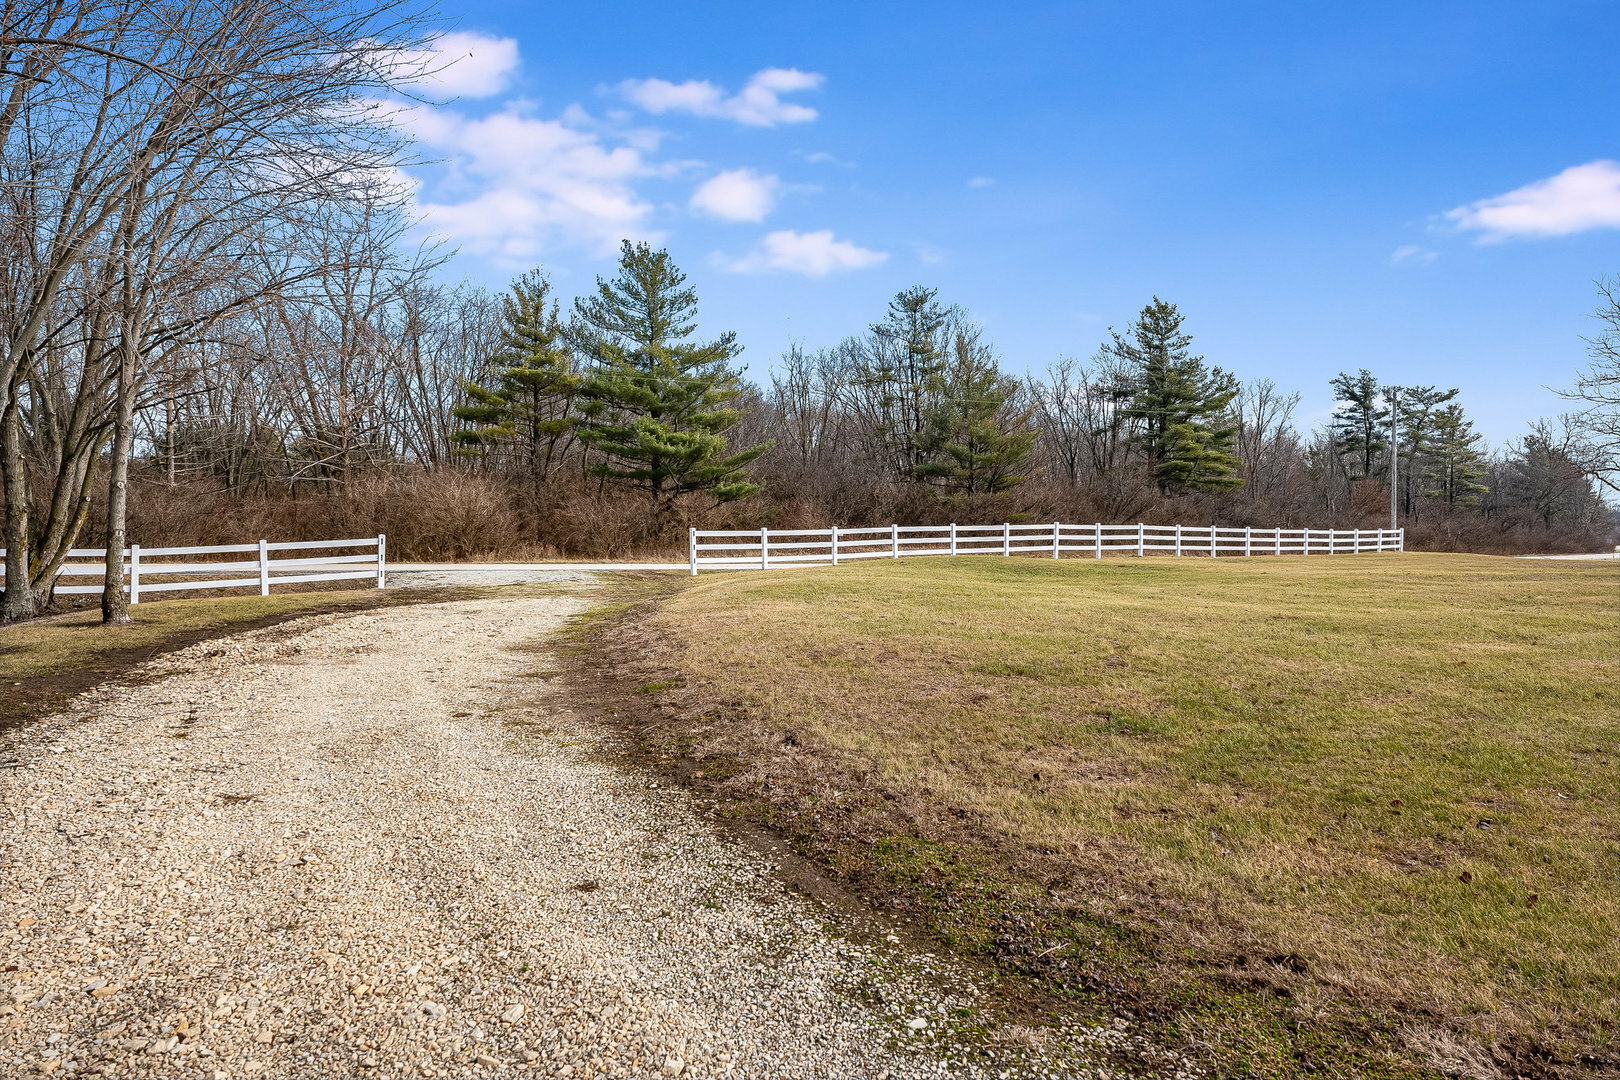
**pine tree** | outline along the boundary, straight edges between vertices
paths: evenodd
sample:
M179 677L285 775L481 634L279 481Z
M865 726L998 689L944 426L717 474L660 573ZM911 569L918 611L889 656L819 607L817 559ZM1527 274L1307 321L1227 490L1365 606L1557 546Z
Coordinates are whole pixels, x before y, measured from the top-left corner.
M464 387L471 403L453 409L454 417L470 426L452 436L462 453L486 453L499 447L520 458L538 493L544 489L554 469L561 466L574 421L573 406L581 382L547 278L537 270L518 277L503 300L503 334L501 351L491 359L489 386L469 382Z
M622 247L619 273L611 282L598 278L596 294L576 300L571 336L589 365L580 393L579 437L606 458L593 469L601 477L645 490L660 510L668 510L682 492L705 490L720 503L760 491L743 470L770 447L766 442L729 455L724 431L739 422L740 412L731 406L744 388L730 361L741 351L731 331L708 343L694 342L698 298L666 251L626 240Z
M1453 403L1434 414L1434 429L1427 477L1429 484L1427 494L1443 499L1449 507L1475 507L1488 489L1477 481L1487 473L1483 447L1483 438L1474 431L1472 422L1466 419L1460 405Z
M959 328L952 341L954 360L939 379L940 392L918 441L925 459L917 468L918 478L956 493L968 495L998 493L1025 481L1038 431L1032 422L1034 405L1018 403L1019 383L1000 371L989 348L981 341L975 327Z
M1434 441L1437 433L1436 420L1440 406L1456 397L1459 389L1441 390L1432 385L1397 388L1397 421L1398 451L1402 459L1398 473L1403 512L1415 515L1418 511L1418 495L1424 491L1425 479L1433 468Z
M961 321L959 313L938 304L937 291L920 285L899 292L890 302L885 319L871 326L867 338L858 347L853 383L859 410L865 413L877 443L873 451L886 459L897 481L917 483L929 455L922 443L938 395L948 360L946 341L953 322Z
M1148 462L1161 491L1232 489L1242 484L1232 450L1236 430L1227 417L1228 407L1240 389L1235 378L1220 368L1206 368L1203 358L1190 355L1191 337L1182 331L1183 318L1174 305L1154 297L1125 335L1113 334L1112 352L1135 373L1125 417L1137 426L1132 443Z
M1330 381L1336 402L1332 423L1335 450L1344 461L1346 474L1353 480L1371 478L1374 474L1374 467L1388 447L1384 437L1388 425L1389 411L1381 402L1383 391L1374 375L1363 368L1355 376L1342 372Z

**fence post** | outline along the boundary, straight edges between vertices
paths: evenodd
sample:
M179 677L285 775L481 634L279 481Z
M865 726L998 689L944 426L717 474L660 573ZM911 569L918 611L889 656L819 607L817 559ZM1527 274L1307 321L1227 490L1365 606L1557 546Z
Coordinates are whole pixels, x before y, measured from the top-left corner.
M385 588L386 558L386 534L379 534L377 538L377 571L376 588L381 589Z
M258 564L261 596L270 596L269 557L267 540L261 538L258 542Z
M761 569L768 569L769 565L768 560L768 529L762 527L760 531L761 547Z
M1352 553L1357 554L1361 553L1361 529L1358 528L1353 531L1353 549Z
M1053 549L1052 556L1054 560L1059 559L1060 555L1060 545L1061 523L1053 522Z
M1244 554L1246 558L1252 556L1252 526L1245 526L1245 537Z
M1274 555L1280 556L1282 554L1281 537L1281 527L1274 528Z
M130 597L129 601L131 605L138 604L140 599L140 545L136 544L128 548L130 563Z
M1402 527L1396 530L1397 534L1397 552L1404 552L1404 540L1405 528Z
M891 538L892 558L897 560L900 556L899 537L897 524L891 524Z
M1138 522L1138 549L1137 553L1138 557L1144 557L1145 527L1144 523Z
M1182 525L1178 524L1175 527L1174 552L1175 557L1181 557L1182 553L1182 533L1183 529Z
M949 552L953 557L958 553L957 534L957 524L953 521L950 525Z
M1310 531L1309 527L1302 528L1302 555L1310 555Z
M1102 525L1100 522L1095 524L1095 531L1094 535L1095 545L1095 557L1098 561L1102 559Z
M695 527L689 527L689 567L691 576L697 576L698 571L697 566L697 531Z
M1003 553L1004 557L1010 557L1010 523L1004 523L1003 532Z
M830 548L832 565L839 565L838 534L838 527L834 524L831 528L831 539Z

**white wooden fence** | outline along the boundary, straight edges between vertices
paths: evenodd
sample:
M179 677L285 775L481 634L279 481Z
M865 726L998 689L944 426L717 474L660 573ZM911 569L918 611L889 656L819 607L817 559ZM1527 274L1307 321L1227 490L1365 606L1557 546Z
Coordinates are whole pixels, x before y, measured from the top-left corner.
M269 595L271 585L344 580L374 580L378 589L385 585L386 537L381 535L372 538L299 542L270 542L262 540L250 544L144 548L135 544L125 549L124 566L131 605L139 602L146 593L258 587L260 595ZM106 548L72 549L59 574L55 591L60 594L100 594L103 590ZM198 556L251 554L253 558L221 561L197 561ZM320 552L324 553L272 558L277 552ZM62 579L95 578L91 584L68 584ZM4 584L4 548L0 548L0 585ZM361 548L358 554L331 553Z
M1056 559L1066 552L1100 559L1107 553L1142 556L1151 551L1214 557L1269 555L1331 555L1404 550L1404 529L1340 530L1164 525L1054 524L899 526L805 530L689 531L689 569L694 577L701 567L740 569L815 563L836 565L843 561L930 555L987 555L1044 554Z

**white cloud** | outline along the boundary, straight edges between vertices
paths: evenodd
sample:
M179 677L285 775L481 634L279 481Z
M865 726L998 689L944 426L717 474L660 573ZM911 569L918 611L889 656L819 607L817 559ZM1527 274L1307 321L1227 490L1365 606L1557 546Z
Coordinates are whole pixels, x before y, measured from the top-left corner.
M729 264L729 269L743 273L778 271L813 277L821 277L836 271L861 269L877 265L888 258L888 253L861 248L851 242L836 240L830 230L802 233L790 230L768 232L755 251Z
M1436 252L1416 245L1403 245L1395 250L1391 256L1391 262L1397 264L1410 261L1425 263L1433 262L1438 256Z
M519 67L518 45L515 39L491 37L472 32L452 32L436 38L428 48L402 61L407 71L417 72L408 80L427 96L478 98L492 96L504 90Z
M533 102L510 96L470 109L393 99L371 103L379 120L392 122L416 141L426 162L409 175L415 209L425 230L499 267L521 267L571 248L609 256L623 239L657 241L654 200L642 194L650 182L694 175L702 163L660 157L660 132L638 124L637 113L615 108L594 116L576 104L550 116L540 116ZM815 110L782 100L780 95L820 86L822 76L788 69L769 69L757 73L739 93L729 96L707 84L635 83L635 99L650 111L684 110L760 126L813 119ZM433 49L401 61L425 97L501 95L520 68L515 42L472 34L450 34L437 40ZM739 269L780 270L815 275L872 264L887 256L823 234L772 233L755 252L736 261ZM692 211L728 221L764 221L786 187L777 176L747 167L712 174L689 195Z
M826 151L819 151L804 153L795 151L809 164L815 165L822 164L830 164L845 168L854 168L856 163L852 161L845 161Z
M985 188L991 186L995 183L995 179L987 176L977 176L970 178L967 183L968 188Z
M1485 241L1495 241L1518 237L1545 237L1569 235L1599 228L1620 228L1620 161L1599 160L1566 169L1557 175L1492 198L1483 199L1447 212L1444 216L1461 229L1479 231Z
M649 164L640 151L630 145L612 145L595 132L583 131L563 122L528 116L518 104L508 104L499 112L471 119L449 108L400 108L397 122L424 146L444 159L443 169L419 195L417 208L426 226L472 253L510 264L528 263L555 246L582 247L598 253L610 253L623 237L651 239L656 235L643 224L653 208L635 192L635 181L664 170Z
M690 200L690 207L695 211L728 221L741 222L761 222L774 205L780 184L777 176L760 174L749 168L722 171L701 184L694 192Z
M650 113L684 112L699 116L729 119L744 125L770 127L782 124L809 122L817 117L816 109L782 100L780 95L818 88L824 80L823 75L791 69L769 68L756 72L740 92L728 97L722 89L707 81L689 81L676 84L661 79L627 80L619 85L619 91L628 100Z

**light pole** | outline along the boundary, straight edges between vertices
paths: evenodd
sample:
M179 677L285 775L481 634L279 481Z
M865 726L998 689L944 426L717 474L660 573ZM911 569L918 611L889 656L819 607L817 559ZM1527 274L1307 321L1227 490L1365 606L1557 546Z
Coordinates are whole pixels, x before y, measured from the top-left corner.
M1398 446L1397 437L1398 387L1389 387L1388 391L1390 414L1390 444L1389 448L1390 462L1390 527L1392 531L1398 529Z

